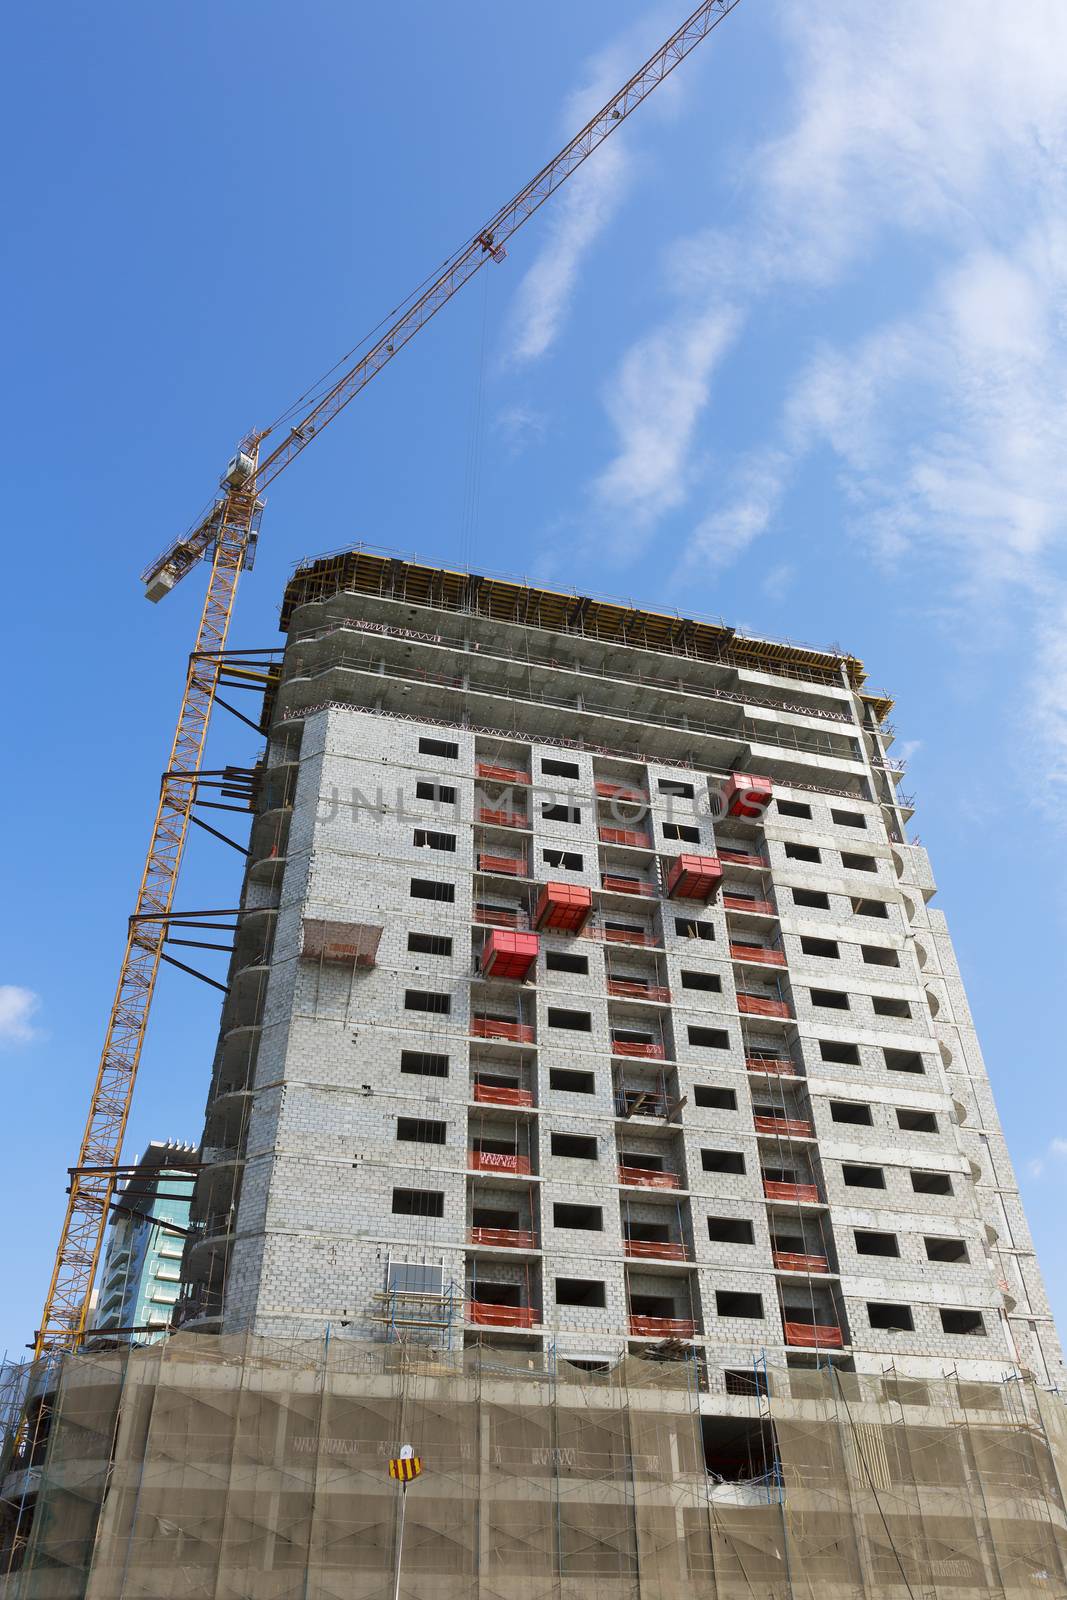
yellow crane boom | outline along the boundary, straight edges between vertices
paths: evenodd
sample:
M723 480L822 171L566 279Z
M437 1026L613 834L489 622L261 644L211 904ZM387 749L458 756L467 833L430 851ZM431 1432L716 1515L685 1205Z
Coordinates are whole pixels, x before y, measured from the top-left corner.
M35 1353L77 1346L85 1332L89 1301L105 1231L136 1076L190 817L240 572L252 562L266 488L466 282L490 260L503 261L510 237L730 12L741 0L705 0L537 175L446 261L429 283L412 294L379 337L335 379L289 409L287 431L265 457L260 448L277 428L248 434L222 477L219 496L191 529L174 542L143 573L148 598L158 602L211 551L210 577L137 899L129 930L102 1052L42 1318L35 1340Z

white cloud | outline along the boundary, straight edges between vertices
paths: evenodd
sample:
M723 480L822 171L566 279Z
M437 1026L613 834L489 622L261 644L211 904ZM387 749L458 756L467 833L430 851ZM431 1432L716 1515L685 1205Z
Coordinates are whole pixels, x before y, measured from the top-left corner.
M636 170L630 123L604 141L566 183L542 218L545 242L521 282L516 295L507 355L513 365L534 362L549 350L561 332L587 256L622 204ZM651 8L587 64L585 82L567 98L560 121L562 135L569 140L606 103L642 59L663 40L667 9L659 4ZM637 117L672 115L684 90L681 78L674 74L658 87L649 107L640 106Z
M679 282L761 292L773 283L831 284L888 229L940 239L950 233L959 242L1010 237L1019 214L1020 179L1047 188L1062 157L1067 125L1067 10L1056 0L1033 0L1009 10L990 0L932 8L917 0L859 10L847 0L832 0L814 11L780 2L777 11L792 99L781 133L753 150L740 176L749 197L749 214L739 231L705 230L670 248ZM1025 204L1052 198L1025 192Z
M784 599L795 583L798 569L791 563L777 563L768 573L761 583L762 592L771 601L777 603Z
M517 403L505 407L495 418L494 426L502 436L509 453L513 456L519 455L529 446L540 442L547 430L549 420L545 412L532 407Z
M779 5L789 97L781 133L754 150L742 171L747 211L735 229L707 228L666 245L672 284L695 318L726 296L751 322L771 294L779 312L794 305L821 332L842 321L854 331L808 348L782 391L772 435L722 476L694 524L677 570L686 585L723 567L775 528L797 473L816 453L833 465L851 532L906 592L954 630L962 648L974 652L1023 629L1035 642L1030 683L1016 686L1036 764L1047 771L1061 811L1067 808L1067 714L1061 698L1067 675L1067 200L1067 9L1057 0L1034 0L1007 11L992 0L931 8L915 0L858 11L845 0L833 0L813 13ZM688 448L696 459L703 444L699 416L691 419ZM879 258L902 259L908 275L898 286ZM837 286L848 287L847 321L835 315ZM857 311L855 285L870 297Z
M756 453L729 472L723 481L730 487L725 504L708 513L699 521L683 552L677 579L680 583L699 571L708 572L724 567L736 559L768 529L781 503L794 463L789 450L776 448Z
M1048 545L1064 535L1067 498L1067 414L1057 398L1067 387L1067 343L1047 333L1054 307L1067 298L1067 230L1041 223L1016 241L1011 257L982 246L941 270L917 308L840 346L822 345L796 377L782 404L777 445L762 447L731 474L736 493L698 522L689 542L686 565L707 561L713 568L736 556L771 525L798 465L816 448L827 446L837 462L843 489L854 508L853 524L883 560L967 557L956 570L959 588L970 594L996 583L1030 584ZM1060 247L1049 249L1050 233L1065 233Z
M22 1044L31 1042L39 1036L38 1030L33 1024L33 1020L39 1009L40 1002L39 997L34 991L18 985L2 984L0 988L0 1044Z
M782 429L794 465L816 447L827 445L837 460L843 486L854 507L854 527L884 559L965 560L955 568L955 588L971 596L993 585L1032 585L1048 547L1064 535L1067 486L1067 417L1055 398L1067 382L1067 344L1044 338L1040 327L1053 305L1067 294L1067 252L1050 275L1036 240L1023 236L1011 260L982 249L945 270L917 309L847 345L821 351L799 377L786 403Z
M1067 680L1067 592L1062 589L1044 607L1041 624L1036 634L1035 665L1028 688L1032 723L1039 757L1045 761L1043 793L1050 808L1058 814L1067 806L1067 699L1063 690Z
M629 162L615 135L569 181L547 226L548 240L522 280L516 298L510 358L517 365L542 358L560 334L585 257L618 208L629 180Z
M865 530L883 556L895 558L934 536L954 551L979 545L980 577L1018 580L1054 528L1063 485L1049 470L1062 443L1063 364L1046 360L1050 325L1067 292L1062 212L1067 130L1067 8L1052 0L1007 10L992 0L932 9L919 0L862 9L840 0L812 11L778 5L786 74L793 91L781 133L754 149L738 171L745 216L735 229L706 228L665 244L664 259L680 304L660 328L641 334L619 365L622 385L664 341L683 348L719 315L735 334L763 297L829 291L862 263L865 271L888 240L919 236L937 285L920 310L886 315L875 301L864 319L868 332L813 359L783 407L780 438L763 461L742 465L735 494L717 495L697 524L685 567L734 559L772 522L797 462L822 443L836 452ZM636 429L611 390L606 408L622 437L622 454L596 485L634 485L634 508L645 517L674 508L691 492L709 381L692 393L654 501L648 463L656 431ZM901 432L911 438L926 425L926 441L900 462ZM659 395L654 384L645 409L654 415ZM635 433L637 453L633 471L626 457Z
M635 333L602 397L614 441L588 484L593 539L611 527L616 558L632 556L660 519L687 508L693 521L675 560L676 583L687 588L739 558L784 520L796 476L814 459L831 464L849 531L909 604L954 630L961 647L975 652L1023 630L1034 642L1031 684L1015 686L1035 742L1067 809L1067 717L1055 686L1067 680L1067 11L1061 0L1031 0L1010 9L992 0L930 7L922 0L859 9L849 0L828 0L812 12L778 0L773 12L782 51L782 108L776 133L741 156L731 144L730 227L702 225L662 244L662 264L672 303L660 321ZM769 298L787 333L792 367L769 364L764 409L773 420L748 456L725 461L704 425L724 358L761 320ZM545 292L523 325L533 351L558 329L581 257L603 220L596 220L572 257L565 237L549 242L559 260L530 281ZM767 599L787 581L770 577ZM693 188L693 210L709 203Z
M707 399L714 367L731 342L737 326L737 316L728 309L712 308L701 317L666 326L631 347L605 392L605 406L617 432L618 452L593 485L594 497L605 510L622 511L638 522L681 502L686 492L686 465L694 427Z
M1054 1137L1049 1142L1043 1154L1032 1158L1026 1164L1027 1173L1034 1179L1041 1179L1051 1166L1067 1163L1067 1138Z

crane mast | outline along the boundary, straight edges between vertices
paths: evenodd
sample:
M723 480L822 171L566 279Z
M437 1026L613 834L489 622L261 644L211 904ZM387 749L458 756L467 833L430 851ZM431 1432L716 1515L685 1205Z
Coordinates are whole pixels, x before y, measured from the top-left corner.
M210 575L168 762L110 1016L43 1314L35 1340L35 1354L76 1347L84 1337L92 1287L103 1242L142 1047L188 828L240 572L252 562L266 488L487 262L504 260L507 242L741 0L705 0L537 175L446 261L429 285L411 295L383 334L318 395L295 408L299 417L267 454L261 448L273 429L251 434L243 441L220 482L221 494L202 517L143 572L148 599L159 601L210 552Z
M35 1356L52 1349L76 1347L84 1333L91 1292L114 1189L113 1169L119 1159L166 929L165 918L172 905L213 704L219 660L228 634L242 561L261 514L252 479L230 488L217 516L214 554L169 759L162 781L150 843L127 936L115 993L76 1168L72 1172L68 1203L41 1324L35 1338Z

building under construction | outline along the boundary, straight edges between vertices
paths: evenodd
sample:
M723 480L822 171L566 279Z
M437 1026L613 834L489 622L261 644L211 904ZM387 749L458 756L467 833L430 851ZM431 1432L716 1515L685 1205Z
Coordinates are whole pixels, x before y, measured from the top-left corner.
M301 567L285 592L281 662L226 650L238 577L252 565L268 487L516 233L739 3L703 0L547 164L269 428L245 435L207 509L142 574L155 602L209 557L208 582L32 1362L4 1373L0 1486L0 1600L679 1600L1067 1596L1067 1437L1060 1349L927 859L904 832L911 813L882 696L852 656L739 636L729 627L352 550ZM161 1215L159 1187L121 1160L134 1085L160 963L197 971L164 946L216 945L222 928L233 941L201 1146L166 1169L190 1215ZM174 893L191 821L226 839L218 812L255 811L237 911L178 911ZM257 769L203 769L212 705L256 682L265 692ZM99 1317L90 1317L105 1231L123 1178L128 1227L113 1242ZM134 1285L133 1208L146 1239L162 1229L172 1241Z
M419 1597L667 1596L1067 1595L1067 1431L1060 1350L927 859L907 835L887 697L871 691L855 657L741 637L731 628L354 551L302 566L284 595L285 652L264 701L264 756L171 1339L146 1349L87 1346L11 1376L2 1600L383 1595ZM408 1443L425 1463L421 1480L401 1491L386 1467Z
M419 1332L451 1348L476 1340L601 1363L669 1339L692 1345L721 1376L772 1350L798 1368L826 1359L855 1368L995 1380L1016 1363L1055 1386L1062 1361L1012 1172L925 852L904 839L910 804L899 792L885 697L866 691L861 663L846 656L740 639L729 629L354 552L301 569L285 592L285 656L268 704L269 743L207 1113L178 1320L185 1328L317 1339L327 1326L363 1339Z

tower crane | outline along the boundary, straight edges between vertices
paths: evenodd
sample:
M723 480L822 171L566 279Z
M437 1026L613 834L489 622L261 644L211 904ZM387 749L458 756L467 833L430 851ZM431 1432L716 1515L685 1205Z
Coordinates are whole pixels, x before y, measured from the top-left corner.
M429 320L488 262L503 262L508 240L737 5L740 0L704 0L568 143L420 288L410 295L386 327L360 355L296 403L272 428L248 433L220 479L220 492L204 515L143 572L148 599L159 601L202 560L210 558L209 576L177 722L128 935L76 1167L72 1168L68 1203L34 1354L76 1348L84 1336L91 1292L106 1227L131 1100L199 774L240 574L252 566L266 489Z

